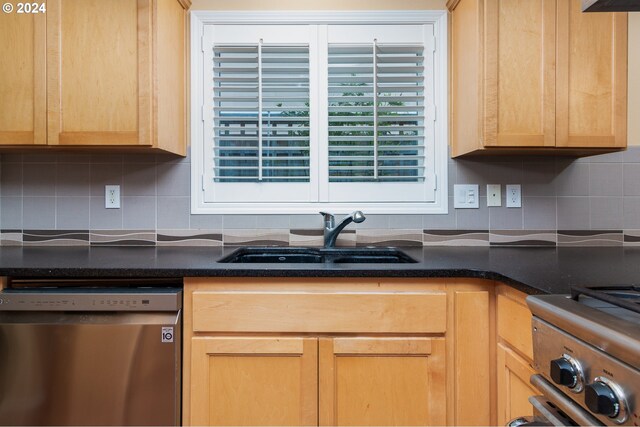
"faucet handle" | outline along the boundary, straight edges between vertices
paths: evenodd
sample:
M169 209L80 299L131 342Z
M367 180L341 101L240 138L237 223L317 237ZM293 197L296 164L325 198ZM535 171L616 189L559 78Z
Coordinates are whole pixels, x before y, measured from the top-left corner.
M332 219L333 217L334 219L334 215L331 215L333 214L326 212L322 212L322 211L318 213L324 216L325 221Z
M323 217L324 219L325 229L332 229L335 225L335 217L331 213L325 212L319 212Z

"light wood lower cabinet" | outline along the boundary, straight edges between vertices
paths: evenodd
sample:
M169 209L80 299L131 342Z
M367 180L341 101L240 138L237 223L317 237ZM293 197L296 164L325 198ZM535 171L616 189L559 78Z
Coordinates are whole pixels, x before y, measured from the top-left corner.
M320 338L320 386L319 393L320 425L332 426L423 425L446 425L446 413L445 342L443 338L352 338Z
M317 353L318 343L316 338L290 337L285 338L237 337L200 337L192 339L192 369L191 386L193 391L191 405L191 423L195 425L225 426L230 425L317 425L317 392L318 376Z
M504 425L515 417L532 415L534 409L528 400L530 396L541 394L530 383L530 378L535 372L532 367L533 351L531 324L532 315L525 303L526 295L507 286L501 285L496 288L497 322L497 350L496 354L497 372L497 402L498 414L497 425Z
M503 344L498 344L497 353L498 375L498 389L497 400L499 417L498 420L498 425L504 425L516 417L529 416L533 414L533 409L528 400L530 396L540 394L530 383L529 379L535 372L527 361Z
M528 381L517 362L519 355L498 341L495 282L465 279L307 279L186 278L185 283L184 306L183 423L187 425L389 425L500 425L507 412L516 414L531 393L523 391ZM512 322L504 313L501 318L527 330L531 325Z
M446 421L445 344L443 338L405 337L401 338L359 337L198 337L192 338L191 411L191 423L195 425L337 425L445 425Z

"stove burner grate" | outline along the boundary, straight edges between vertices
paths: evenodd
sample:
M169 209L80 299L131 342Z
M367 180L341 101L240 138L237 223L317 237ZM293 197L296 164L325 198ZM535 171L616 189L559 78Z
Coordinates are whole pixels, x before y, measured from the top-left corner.
M571 287L571 299L578 301L581 294L634 312L640 314L640 286L636 285L630 285L626 286L608 286L586 287Z

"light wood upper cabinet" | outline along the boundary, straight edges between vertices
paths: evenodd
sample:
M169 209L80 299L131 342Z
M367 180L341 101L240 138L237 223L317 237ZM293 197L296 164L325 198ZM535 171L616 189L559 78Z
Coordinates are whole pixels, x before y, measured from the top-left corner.
M556 145L560 147L627 147L627 32L628 18L626 13L582 13L580 1L558 1L557 8L558 29L557 100L558 115Z
M1 13L0 18L0 75L0 145L39 145L46 144L46 80L45 61L46 19L44 14L33 14Z
M11 25L0 28L1 43L20 39L18 44L4 47L17 61L2 62L0 71L10 77L8 82L0 82L0 91L10 91L0 101L0 141L4 145L45 144L51 147L116 147L158 149L184 155L186 150L185 82L185 10L189 5L189 0L47 0L46 14L19 18L13 13Z
M486 75L485 84L485 113L484 122L485 146L506 147L510 146L539 147L554 145L555 127L555 0L508 0L492 1L485 2L485 21L486 37L484 54Z
M151 0L49 0L47 16L48 145L100 145L151 146L151 78Z
M451 45L452 49L451 93L452 101L452 155L498 153L556 153L560 150L578 155L595 154L602 151L626 147L627 40L627 13L582 14L579 0L451 0L447 3L452 13Z

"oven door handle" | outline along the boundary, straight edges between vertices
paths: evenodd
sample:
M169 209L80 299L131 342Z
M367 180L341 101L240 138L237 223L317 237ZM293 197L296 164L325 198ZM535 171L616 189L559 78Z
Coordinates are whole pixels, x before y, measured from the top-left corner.
M544 421L538 425L561 426L568 426L572 424L571 421L564 416L556 409L552 407L544 396L532 396L528 399L534 408L534 412L538 413L537 419L541 419Z
M551 423L541 420L537 417L525 416L527 417L519 417L512 420L507 423L506 427L523 427L544 426L553 426Z
M550 383L540 374L531 375L530 381L542 394L545 400L552 402L555 406L575 422L582 426L602 426L603 424L598 420L592 416L584 409L573 401L565 396L563 392L558 389Z

